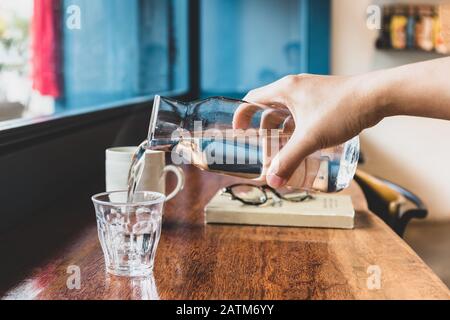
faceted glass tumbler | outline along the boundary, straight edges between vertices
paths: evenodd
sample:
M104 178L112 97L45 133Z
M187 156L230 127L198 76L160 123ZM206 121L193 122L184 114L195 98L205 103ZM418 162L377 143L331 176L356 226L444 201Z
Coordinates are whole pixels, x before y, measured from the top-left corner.
M135 194L134 203L127 203L127 191L120 192L102 193L92 197L96 213L99 240L104 254L106 267L107 272L117 276L136 277L141 277L151 275L153 270L155 256L161 232L163 203L164 204L165 196L159 193L151 192L139 192Z

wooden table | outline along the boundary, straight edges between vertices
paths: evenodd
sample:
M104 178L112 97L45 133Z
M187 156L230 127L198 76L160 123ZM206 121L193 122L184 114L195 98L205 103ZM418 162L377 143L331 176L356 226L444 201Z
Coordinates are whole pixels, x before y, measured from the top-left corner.
M0 279L0 295L5 299L450 299L450 291L413 251L410 247L373 214L369 212L361 190L354 184L347 192L351 193L357 211L356 230L339 230L238 226L204 225L203 207L217 190L235 180L201 172L196 169L186 168L187 182L185 190L174 200L166 205L162 236L158 250L153 278L133 280L111 276L105 273L103 257L98 240L92 207L85 223L80 222L81 213L63 222L50 218L44 222L54 234L41 241L36 230L35 244L13 244L11 239L1 238L3 249L8 248L18 260L7 262L5 272L11 274ZM70 275L70 266L79 266L81 273L81 289L68 289L67 282ZM381 270L381 288L377 289L367 284L374 277ZM18 251L29 247L31 257L23 258Z

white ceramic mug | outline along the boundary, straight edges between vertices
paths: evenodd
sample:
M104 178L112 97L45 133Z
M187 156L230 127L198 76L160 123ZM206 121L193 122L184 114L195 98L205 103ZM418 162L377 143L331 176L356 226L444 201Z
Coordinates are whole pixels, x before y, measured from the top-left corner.
M183 189L185 180L184 173L180 168L170 165L166 167L165 158L165 153L160 151L146 151L144 170L137 189L139 191L151 191L166 194L166 175L170 172L174 173L177 177L178 182L175 188L166 198L167 201L173 198ZM134 153L135 153L138 147L118 147L106 150L106 186L107 192L127 190L128 184L128 175Z

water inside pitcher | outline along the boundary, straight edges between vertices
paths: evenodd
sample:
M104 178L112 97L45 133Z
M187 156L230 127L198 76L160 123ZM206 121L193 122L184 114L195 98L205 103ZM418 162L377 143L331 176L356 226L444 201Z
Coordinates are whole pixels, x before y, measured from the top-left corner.
M203 170L264 182L266 173L274 157L290 139L295 128L294 120L288 109L280 107L271 107L223 97L214 97L203 100L185 103L156 95L149 130L148 145L150 149L171 152L174 164L192 164ZM336 192L347 188L355 173L359 155L359 139L357 137L345 144L319 151L311 155L300 165L288 183L289 187L300 190L311 190L325 192Z

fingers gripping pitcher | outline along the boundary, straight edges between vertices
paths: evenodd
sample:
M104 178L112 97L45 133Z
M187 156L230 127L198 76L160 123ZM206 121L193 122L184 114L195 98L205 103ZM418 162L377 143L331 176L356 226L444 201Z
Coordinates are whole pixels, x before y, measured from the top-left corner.
M156 95L151 119L148 144L149 149L171 152L173 164L192 164L203 170L264 182L268 168L275 156L288 142L295 130L294 119L288 109L283 107L272 107L220 97L216 97L194 102L185 103L162 97ZM344 144L319 151L309 156L297 168L287 185L295 189L325 192L337 192L348 187L355 174L359 156L359 138L357 137Z

